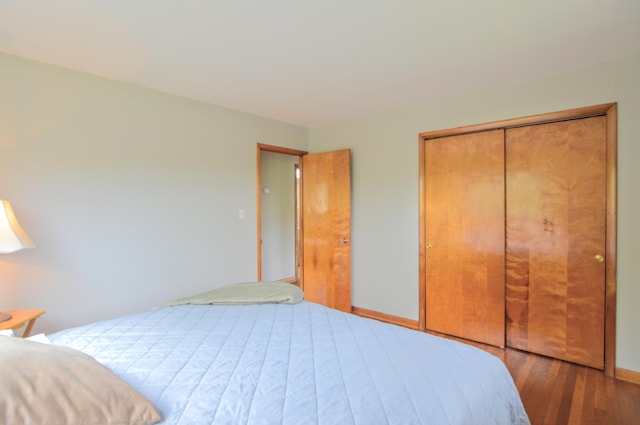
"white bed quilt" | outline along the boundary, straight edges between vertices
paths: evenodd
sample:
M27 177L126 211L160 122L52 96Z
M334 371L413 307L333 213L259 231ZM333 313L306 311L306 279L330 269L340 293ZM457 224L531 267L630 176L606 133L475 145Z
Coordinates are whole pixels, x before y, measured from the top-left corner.
M275 304L220 306L189 305L170 307L75 328L50 335L52 343L73 347L93 356L131 384L151 401L164 417L162 424L198 425L203 424L363 424L504 425L508 424L527 425L529 421L511 377L499 359L479 349L449 340L341 312L308 302L293 305Z

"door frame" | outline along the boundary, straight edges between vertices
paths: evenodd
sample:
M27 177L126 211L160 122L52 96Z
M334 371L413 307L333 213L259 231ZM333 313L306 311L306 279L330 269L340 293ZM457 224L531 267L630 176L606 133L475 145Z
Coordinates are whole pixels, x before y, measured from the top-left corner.
M605 275L605 362L604 373L608 376L615 377L616 336L617 253L616 249L617 243L617 102L555 112L449 129L419 133L419 330L426 330L426 208L426 191L425 146L427 140L446 136L458 135L503 128L503 129L598 116L607 116L606 143L606 208Z
M262 281L262 213L261 168L261 154L263 151L288 155L299 157L299 166L301 163L301 157L309 153L306 151L298 150L279 146L257 143L256 150L257 161L256 170L256 187L257 243L257 280ZM302 269L303 265L300 261L300 265L296 267L296 273L298 280L298 285L302 287ZM297 255L301 255L300 253L301 247L296 248ZM302 232L302 223L300 223L300 232Z

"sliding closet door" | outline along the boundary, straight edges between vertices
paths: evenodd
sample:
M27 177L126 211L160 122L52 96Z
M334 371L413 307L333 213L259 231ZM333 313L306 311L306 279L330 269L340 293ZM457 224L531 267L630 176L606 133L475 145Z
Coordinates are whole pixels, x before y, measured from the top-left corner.
M581 119L510 129L506 133L506 140L507 308L507 345L516 348L602 369L604 365L605 293L606 137L606 116Z
M504 130L490 131L426 140L425 145L426 291L426 327L430 330L499 346L504 346L505 291L504 270Z

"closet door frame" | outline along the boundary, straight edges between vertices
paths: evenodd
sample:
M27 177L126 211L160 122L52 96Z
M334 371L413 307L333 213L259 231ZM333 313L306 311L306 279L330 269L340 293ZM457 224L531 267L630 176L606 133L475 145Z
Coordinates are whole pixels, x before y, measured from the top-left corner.
M426 330L426 252L426 187L425 146L427 140L446 136L459 135L489 130L504 129L597 116L605 116L607 120L606 139L606 212L605 281L605 366L604 371L607 376L615 377L616 331L617 256L616 252L617 238L617 102L554 112L455 128L419 133L419 330Z

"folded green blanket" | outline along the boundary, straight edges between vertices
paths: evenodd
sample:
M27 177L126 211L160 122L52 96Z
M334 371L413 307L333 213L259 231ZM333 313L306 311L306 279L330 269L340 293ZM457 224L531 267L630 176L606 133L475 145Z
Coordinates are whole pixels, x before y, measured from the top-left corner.
M271 303L279 303L294 304L303 300L303 291L297 286L288 283L280 282L246 282L233 284L225 286L206 292L189 297L166 302L164 306L171 306L187 304L248 304Z

